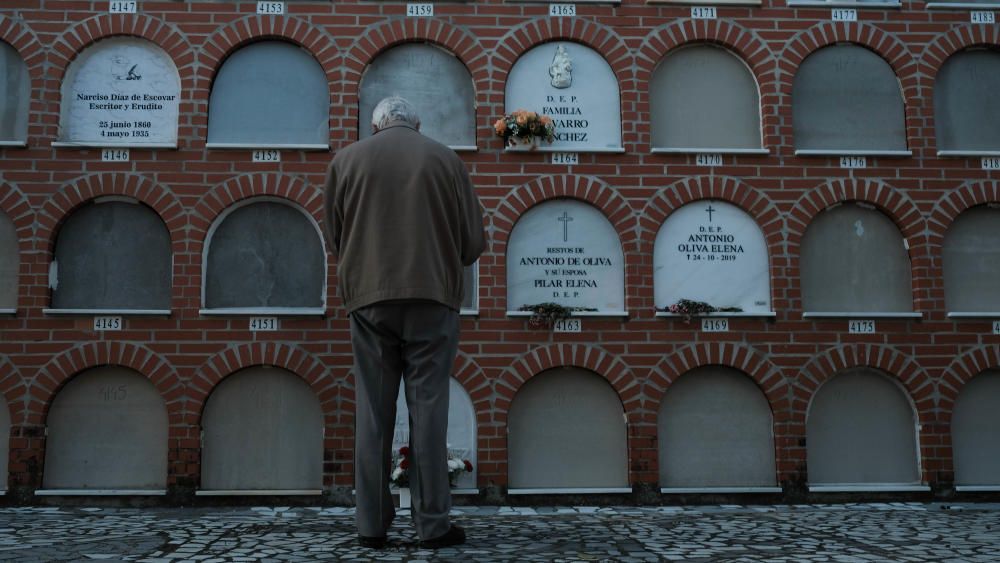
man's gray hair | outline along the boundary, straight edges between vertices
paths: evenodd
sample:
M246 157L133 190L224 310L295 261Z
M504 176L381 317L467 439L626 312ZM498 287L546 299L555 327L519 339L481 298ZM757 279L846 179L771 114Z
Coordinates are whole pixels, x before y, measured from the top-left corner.
M415 127L419 127L420 123L419 117L415 109L410 102L403 98L398 96L393 96L382 99L376 106L373 111L372 118L372 125L379 130L386 128L391 122L403 122Z

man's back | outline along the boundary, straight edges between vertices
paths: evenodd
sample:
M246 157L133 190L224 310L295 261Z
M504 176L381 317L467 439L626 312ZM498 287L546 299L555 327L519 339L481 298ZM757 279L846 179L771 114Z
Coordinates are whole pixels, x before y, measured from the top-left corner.
M332 161L327 188L329 234L334 251L338 256L341 294L349 311L382 301L409 299L432 300L458 310L462 299L462 266L473 263L485 246L481 212L463 163L449 148L423 136L407 124L395 124L341 151Z

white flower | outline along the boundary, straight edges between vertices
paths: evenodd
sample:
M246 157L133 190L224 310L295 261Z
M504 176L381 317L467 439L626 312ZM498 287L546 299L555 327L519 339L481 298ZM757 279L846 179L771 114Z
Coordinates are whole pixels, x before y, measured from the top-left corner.
M455 459L449 459L448 462L448 466L450 470L456 470L461 469L464 465L459 460Z

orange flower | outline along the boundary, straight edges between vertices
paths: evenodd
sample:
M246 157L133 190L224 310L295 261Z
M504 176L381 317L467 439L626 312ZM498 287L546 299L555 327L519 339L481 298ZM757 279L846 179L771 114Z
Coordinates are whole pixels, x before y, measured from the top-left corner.
M521 112L522 113L516 113L516 121L518 125L525 125L527 122L527 117L525 113Z
M494 127L497 135L502 137L506 129L506 123L504 119L500 118L495 122Z
M539 119L542 124L546 126L547 126L552 123L552 119L548 116L544 115L542 115Z

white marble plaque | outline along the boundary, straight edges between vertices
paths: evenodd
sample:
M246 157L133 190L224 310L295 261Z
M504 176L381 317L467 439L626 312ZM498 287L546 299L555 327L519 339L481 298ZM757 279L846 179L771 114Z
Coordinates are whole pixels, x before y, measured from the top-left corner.
M103 40L88 48L73 62L62 87L62 100L59 142L87 146L176 146L177 137L180 78L172 60L163 50L151 42L141 39L117 37Z
M618 235L608 219L597 209L587 203L566 199L545 202L527 211L514 227L508 244L507 267L508 308L514 311L525 305L553 302L569 307L591 308L601 312L620 313L625 312L624 295L624 256Z
M449 387L449 405L447 439L449 452L471 462L474 468L474 472L463 472L456 484L457 488L472 488L476 486L477 451L476 444L476 421L474 409L469 395L457 380L450 378ZM410 436L409 415L402 384L397 399L397 411L393 439L393 450L397 452L400 447L408 445Z
M750 216L734 205L714 200L702 200L685 205L669 216L657 235L654 250L654 292L657 307L666 307L682 298L706 302L715 307L739 307L745 312L770 312L769 265L766 243L762 232Z
M610 66L598 52L579 44L570 42L551 42L535 47L523 55L512 68L506 85L505 102L506 112L525 109L550 116L555 121L556 139L551 145L542 141L538 149L564 152L581 152L594 151L617 152L622 150L619 89L617 79Z

